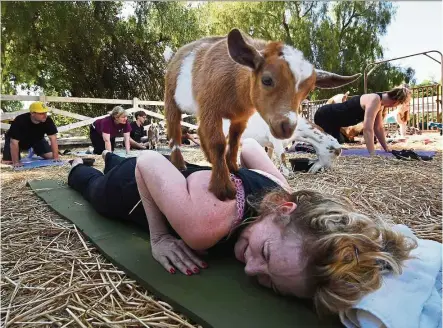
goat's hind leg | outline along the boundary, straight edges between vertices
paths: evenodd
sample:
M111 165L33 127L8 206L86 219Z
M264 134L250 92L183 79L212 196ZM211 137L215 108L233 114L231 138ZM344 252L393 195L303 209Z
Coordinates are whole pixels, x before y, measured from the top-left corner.
M176 168L180 170L185 170L186 168L185 162L180 149L182 135L181 128L181 111L172 96L168 96L168 92L165 92L165 114L167 125L167 136L169 139L169 146L172 150L171 155L171 161Z

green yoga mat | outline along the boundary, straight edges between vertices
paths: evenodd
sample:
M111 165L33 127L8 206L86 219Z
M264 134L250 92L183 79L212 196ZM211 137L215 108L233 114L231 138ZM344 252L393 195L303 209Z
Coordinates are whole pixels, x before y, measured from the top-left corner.
M59 214L76 225L91 242L111 261L153 294L172 305L176 309L204 327L224 328L249 327L259 328L278 327L343 327L335 316L320 320L313 311L311 303L292 298L287 298L276 295L271 291L258 285L244 274L243 265L232 256L214 256L208 255L205 259L210 267L199 274L188 277L179 273L172 275L166 272L151 256L148 232L142 231L136 226L108 219L96 213L80 194L59 181L49 180L35 180L28 183L35 193Z

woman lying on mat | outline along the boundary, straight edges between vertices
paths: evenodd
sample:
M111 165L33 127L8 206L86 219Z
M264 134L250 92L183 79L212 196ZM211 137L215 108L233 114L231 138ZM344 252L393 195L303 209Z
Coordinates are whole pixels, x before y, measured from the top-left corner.
M191 275L208 266L195 255L195 251L206 250L221 242L234 241L234 252L237 259L245 264L246 275L257 277L259 283L279 293L314 299L319 308L326 308L334 312L351 306L365 294L377 289L380 285L383 272L399 272L403 261L407 259L413 246L404 236L397 233L384 223L376 221L354 211L348 201L313 191L291 192L288 183L269 158L261 146L253 139L245 139L241 151L241 169L230 177L237 187L236 200L220 201L208 189L211 173L210 168L187 163L186 171L179 171L170 162L167 157L153 151L147 151L138 158L122 158L109 152L104 151L105 165L104 174L94 168L81 164L81 159L74 160L72 169L69 175L68 184L83 195L99 213L107 217L149 225L153 257L169 272L174 273L176 268L185 274Z

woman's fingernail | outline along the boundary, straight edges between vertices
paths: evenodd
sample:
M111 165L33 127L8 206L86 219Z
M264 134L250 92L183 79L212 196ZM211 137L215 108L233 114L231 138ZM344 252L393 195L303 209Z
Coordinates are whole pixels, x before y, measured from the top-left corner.
M195 273L199 273L199 270L196 266L193 270Z
M172 268L168 271L172 274L176 273L175 272L175 269L173 268Z
M204 262L202 262L201 265L203 268L207 268L208 266L208 264Z
M188 268L186 271L187 276L188 275L192 275L192 270L191 272Z

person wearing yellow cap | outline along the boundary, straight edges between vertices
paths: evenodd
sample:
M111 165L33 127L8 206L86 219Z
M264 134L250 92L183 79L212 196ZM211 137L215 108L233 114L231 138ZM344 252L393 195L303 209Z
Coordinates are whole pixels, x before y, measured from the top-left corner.
M11 164L15 167L24 165L20 161L20 151L33 148L34 153L46 159L50 159L59 160L58 144L56 135L58 131L56 126L51 118L47 116L48 108L43 102L33 102L29 108L29 113L20 114L15 118L5 136L5 143L2 160L2 163ZM49 138L51 146L44 137L46 134Z

